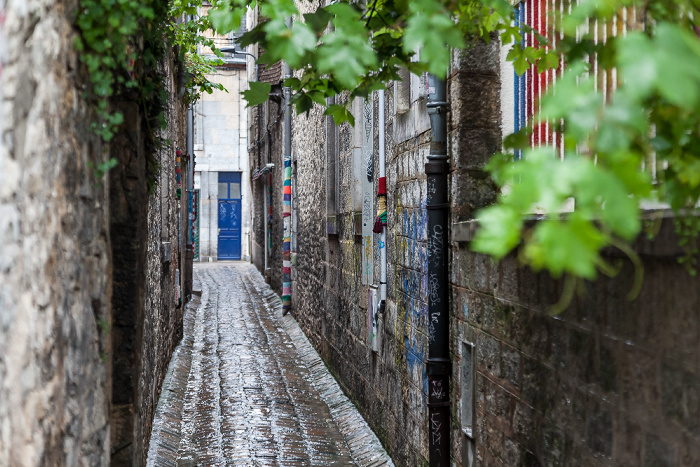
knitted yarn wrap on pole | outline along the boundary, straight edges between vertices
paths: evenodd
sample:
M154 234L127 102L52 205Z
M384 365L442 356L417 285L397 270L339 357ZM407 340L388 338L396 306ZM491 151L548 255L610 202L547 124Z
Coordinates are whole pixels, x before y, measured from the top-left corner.
M283 204L283 225L284 229L283 248L283 292L282 296L283 312L288 312L291 307L291 213L291 156L285 156L284 161L284 165Z
M378 234L382 232L385 225L387 225L386 185L386 177L382 177L378 179L378 205L377 216L373 228L373 232Z

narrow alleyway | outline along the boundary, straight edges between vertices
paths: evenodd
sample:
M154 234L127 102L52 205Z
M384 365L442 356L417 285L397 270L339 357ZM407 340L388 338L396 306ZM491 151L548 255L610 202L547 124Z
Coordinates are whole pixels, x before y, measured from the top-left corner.
M173 357L164 383L155 418L147 465L152 466L225 465L297 466L310 465L393 465L380 443L335 382L291 315L281 317L281 303L252 265L242 263L205 263L194 267L195 291L201 290L201 298L196 297L187 308L184 320L184 336Z

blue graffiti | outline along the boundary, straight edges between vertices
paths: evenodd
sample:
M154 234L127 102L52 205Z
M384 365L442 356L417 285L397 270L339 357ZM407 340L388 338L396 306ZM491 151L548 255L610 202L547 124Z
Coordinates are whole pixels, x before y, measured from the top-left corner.
M424 334L417 332L418 328L425 329L428 308L427 303L427 252L425 246L427 219L426 203L422 202L419 209L404 209L402 223L405 244L400 253L408 257L407 265L401 269L401 276L402 290L405 295L406 311L403 324L403 338L405 347L407 367L411 369L419 364L422 370L423 390L423 401L425 405L428 389L428 379L424 363L426 338Z

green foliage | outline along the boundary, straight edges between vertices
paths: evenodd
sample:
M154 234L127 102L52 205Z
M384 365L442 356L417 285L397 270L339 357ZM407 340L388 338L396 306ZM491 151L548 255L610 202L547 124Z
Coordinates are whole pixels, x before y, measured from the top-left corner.
M196 53L198 45L209 46L217 56L222 56L210 40L201 34L211 26L206 16L183 21L184 15L195 15L198 8L180 0L169 2L161 0L80 0L76 13L75 23L79 32L75 43L92 86L85 91L85 97L93 104L94 118L90 123L92 130L105 141L111 141L125 116L110 109L110 99L121 98L137 102L141 110L142 124L146 131L147 179L150 191L154 188L160 168L155 153L165 147L160 130L166 127L165 112L168 96L162 72L162 64L169 46L180 51L188 79L185 85L185 102L196 101L201 93L224 88L219 84L210 82L205 76L219 61L208 60ZM116 163L114 158L94 169L99 181Z
M683 260L694 274L700 219L692 214L700 198L700 47L695 20L700 12L693 2L647 1L645 11L639 11L647 28L621 35L604 43L596 42L591 34L581 34L581 26L610 19L621 8L637 4L628 0L580 1L560 25L564 36L556 51L567 63L567 71L542 102L542 110L533 123L547 122L564 133L564 160L559 160L552 148L528 149L522 138L514 137L505 143L512 149L525 149L523 159L516 162L511 154L499 155L488 167L493 177L504 189L497 204L477 213L481 227L472 243L472 249L501 258L516 248L520 261L536 269L546 269L556 277L567 275L573 278L595 279L598 273L613 274L614 270L601 259L602 248L613 246L620 248L637 263L629 243L641 232L640 203L644 200L661 201L677 212L676 223L688 255ZM605 99L594 87L595 76L589 73L592 55L602 70L617 70L621 84ZM525 215L542 212L542 221L532 223L522 222ZM522 56L512 54L516 71L523 72L525 67L518 63ZM561 212L566 200L576 205L572 213ZM545 69L558 64L544 55ZM538 56L524 53L531 60Z
M123 85L133 87L137 85L129 74L133 72L133 65L138 57L135 38L143 22L153 20L155 11L148 3L135 0L80 0L76 17L76 25L81 33L76 38L75 44L80 54L81 60L86 67L92 86L91 93L95 100L96 120L91 125L94 131L107 142L113 137L116 129L123 120L122 114L110 112L107 100L114 94L117 87Z
M249 89L241 93L248 103L248 106L254 106L262 103L268 100L271 89L271 85L269 83L259 82L249 82Z
M365 3L344 0L316 9L313 13L301 14L293 0L261 0L256 2L240 0L219 0L210 12L211 24L221 35L235 29L245 6L259 5L264 20L241 38L241 47L256 43L263 51L257 63L268 64L283 60L296 70L298 78L291 85L293 92L292 101L298 111L308 111L315 102L324 106L326 98L346 93L347 99L342 100L343 111L335 107L328 112L339 122L353 120L346 106L356 97L365 97L372 91L384 88L386 82L398 79L400 68L406 68L415 73L429 71L444 78L450 62L452 48L464 48L468 43L467 38L491 40L493 34L500 34L509 41L521 39L521 30L510 26L511 8L507 0L446 2L438 0L375 0ZM514 52L526 64L540 51L531 47ZM553 52L544 56L547 63L558 62L558 56ZM243 95L259 101L257 93L249 92ZM289 17L296 18L290 25L286 22Z
M184 64L187 77L184 99L186 103L192 103L197 101L203 92L210 94L215 90L226 91L221 84L210 81L206 75L215 72L214 67L223 63L221 59L223 54L216 46L213 40L205 35L206 31L213 29L212 23L217 23L220 27L229 30L237 30L241 23L241 11L212 10L208 15L198 16L198 8L202 6L202 0L191 2L180 0L172 0L168 14L170 18L167 25L167 39L169 45L177 47L180 53L180 59ZM198 48L208 47L217 58L211 58L198 53Z
M567 3L571 13L551 17L559 39L553 44L528 26L516 24L510 0L370 0L366 3L342 0L302 16L292 0L223 0L213 6L212 23L222 34L234 28L244 6L256 4L265 19L242 37L241 46L257 44L263 52L258 62L266 65L283 59L296 70L295 78L287 80L298 112L308 111L315 103L324 106L328 97L343 95L325 110L337 123L354 120L347 107L354 97L362 97L398 78L401 67L415 73L428 71L442 78L446 76L453 48L462 48L479 41L497 40L510 49L507 57L520 75L534 65L539 73L565 64L565 72L541 103L541 112L527 129L506 139L506 150L520 150L524 156L516 162L512 152L494 157L487 169L503 190L496 204L477 213L481 226L471 247L500 259L515 249L522 263L567 279L567 294L574 290L577 278L594 279L599 273L612 274L615 270L601 258L600 250L614 245L639 264L629 244L641 230L639 205L644 199L665 202L678 213L692 213L700 196L700 43L698 37L700 12L695 0L604 0L583 0ZM591 25L613 20L622 8L637 8L638 23L627 32L602 42ZM544 121L564 136L561 148L529 148L527 134ZM698 251L696 238L700 228L697 217L679 217L678 225L689 254ZM618 87L603 97L591 67L595 61L597 73L616 72ZM244 94L251 104L260 103L269 91L258 86ZM532 34L534 44L523 46L523 33ZM295 19L291 26L285 20L291 16Z
M105 175L113 168L119 163L115 158L111 158L105 162L99 163L96 167L90 162L88 162L88 168L94 168L94 175L98 180L102 180Z

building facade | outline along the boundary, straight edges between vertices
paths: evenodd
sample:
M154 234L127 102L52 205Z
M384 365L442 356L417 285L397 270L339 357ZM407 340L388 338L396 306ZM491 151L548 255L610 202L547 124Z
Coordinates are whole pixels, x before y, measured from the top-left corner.
M236 52L236 40L245 30L245 19L239 30L222 36L207 30L205 34L217 47L224 50L223 63L215 68L215 72L206 75L208 80L223 86L224 90L215 89L211 94L203 93L200 99L193 107L194 148L195 162L193 203L196 214L194 233L194 260L205 261L232 260L250 260L250 216L249 209L251 197L247 151L248 145L246 104L239 94L247 89L246 56ZM201 47L198 53L210 59L216 58L208 47ZM199 14L206 15L211 5L206 1Z
M515 128L514 72L503 65L504 52L494 41L454 55L447 81L449 174L448 179L449 226L439 237L447 244L449 320L449 440L432 440L448 448L453 465L688 465L699 462L700 327L695 319L700 282L676 262L681 251L667 218L653 242L641 237L635 246L644 266L644 285L634 301L626 298L635 278L635 267L611 251L606 258L622 268L618 276L586 284L586 293L575 297L566 311L553 317L548 310L561 297L563 282L518 267L516 256L497 262L469 250L476 210L494 202L498 190L482 168L491 155L500 150L502 138ZM250 111L249 132L263 149L250 152L250 164L263 174L253 181L253 263L268 276L277 293L284 294L285 201L291 201L291 310L349 397L356 403L398 465L426 465L434 426L427 403L433 394L426 368L429 343L435 338L427 309L435 286L428 277L428 264L435 252L428 246L429 186L425 172L431 141L425 77L408 75L365 102L351 103L357 125L336 125L318 108L292 118L290 155L283 152L284 129L276 120L284 110L274 93L281 90L282 71L264 78L273 85L273 100ZM384 208L380 195L386 189L386 226L368 234L367 227ZM383 276L386 280L386 303L380 307L381 290ZM291 177L289 199L284 188ZM383 275L382 249L387 260Z
M194 185L196 201L198 205L198 234L195 239L195 258L201 261L234 260L250 260L250 235L249 206L250 192L247 150L247 114L244 101L239 94L248 87L244 61L217 67L217 72L208 76L209 80L223 85L226 91L215 90L212 94L204 94L194 107L194 136L195 172Z

